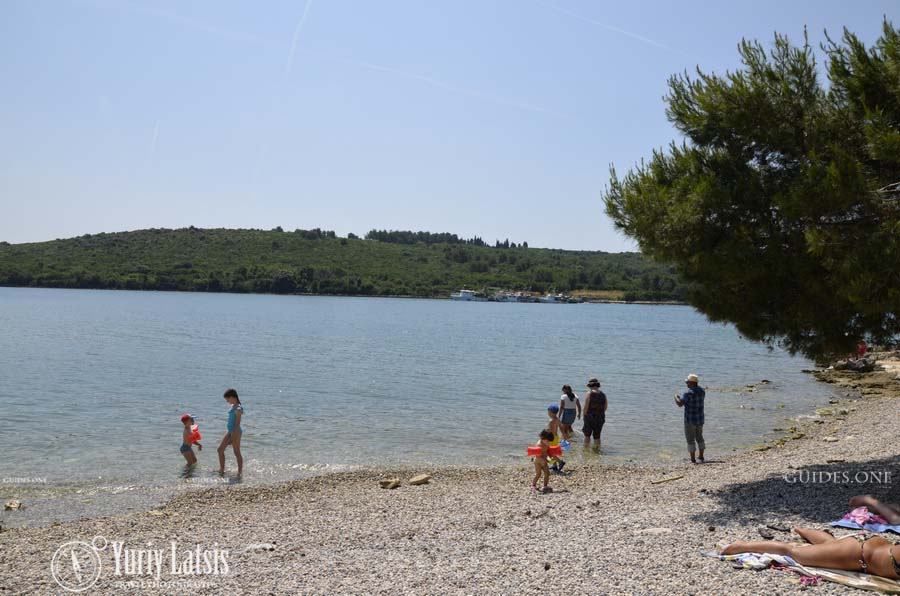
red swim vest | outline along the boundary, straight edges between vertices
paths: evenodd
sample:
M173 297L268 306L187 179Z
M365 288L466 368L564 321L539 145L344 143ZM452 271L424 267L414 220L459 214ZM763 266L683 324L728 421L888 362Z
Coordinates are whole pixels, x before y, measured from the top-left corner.
M541 456L542 451L541 447L536 445L531 445L533 446L528 446L526 452L529 457L537 457ZM562 457L562 449L560 445L555 446L549 446L548 451L548 456L553 457Z

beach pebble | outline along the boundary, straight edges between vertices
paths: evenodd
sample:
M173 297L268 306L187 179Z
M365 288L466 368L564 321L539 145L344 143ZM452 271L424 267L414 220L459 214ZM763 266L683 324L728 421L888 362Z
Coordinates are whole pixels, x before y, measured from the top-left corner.
M245 552L252 551L275 551L275 544L269 543L252 543L247 545L244 550Z
M639 530L636 532L637 534L656 535L668 534L672 532L671 528L661 527L653 527Z
M823 441L828 442L838 442L839 440L837 437L829 436L823 438Z
M5 510L16 510L23 509L24 505L19 501L14 499L6 502L5 505Z
M382 489L395 489L401 486L401 482L399 478L392 478L394 479L382 480L378 483Z
M411 485L419 485L428 484L433 477L429 474L420 474L412 477L408 482Z

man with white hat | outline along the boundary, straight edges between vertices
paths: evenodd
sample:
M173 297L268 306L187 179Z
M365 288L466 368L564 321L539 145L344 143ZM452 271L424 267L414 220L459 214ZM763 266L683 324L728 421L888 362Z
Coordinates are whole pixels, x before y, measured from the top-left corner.
M684 408L684 424L685 436L688 446L691 462L696 464L695 449L699 446L699 462L704 463L704 455L705 443L702 432L705 420L704 415L704 404L705 390L699 386L699 376L692 373L684 380L688 388L681 396L675 394L675 402L678 406Z

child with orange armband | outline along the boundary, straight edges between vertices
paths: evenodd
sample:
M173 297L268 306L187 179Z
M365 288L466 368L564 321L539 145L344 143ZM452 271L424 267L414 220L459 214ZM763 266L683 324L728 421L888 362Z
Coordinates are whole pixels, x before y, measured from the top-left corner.
M539 442L534 447L529 449L529 452L535 452L535 448L540 450L535 453L533 462L535 470L535 475L532 482L532 489L537 491L537 482L543 475L543 487L540 491L544 493L553 492L549 485L549 469L548 462L550 447L550 443L553 439L553 434L547 430L542 430L539 436Z
M192 446L194 444L198 445L198 450L202 450L202 444L199 442L202 438L197 425L193 416L187 413L181 416L181 421L183 425L183 441L180 450L189 465L195 465L198 461L196 456L193 451Z

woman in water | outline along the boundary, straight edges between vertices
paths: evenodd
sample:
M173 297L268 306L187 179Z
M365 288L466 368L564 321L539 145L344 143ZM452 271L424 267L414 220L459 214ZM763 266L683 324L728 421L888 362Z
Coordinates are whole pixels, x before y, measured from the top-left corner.
M592 436L595 441L595 449L599 449L601 445L601 432L605 422L605 416L608 404L607 396L600 389L600 381L596 378L591 378L586 385L589 391L584 397L583 414L584 425L583 432L585 439L585 447L590 446Z
M222 397L227 400L231 407L228 412L227 430L218 448L218 455L220 466L219 473L224 475L225 465L225 450L227 446L231 445L238 465L238 477L242 474L243 461L240 446L242 431L240 424L243 412L243 408L237 393L235 389L227 389Z
M878 536L865 536L861 534L847 535L839 539L824 531L795 527L794 531L810 544L805 544L770 541L752 541L732 543L721 550L722 555L731 555L745 553L763 553L789 556L802 565L867 573L891 579L900 578L900 546Z
M560 400L562 433L564 440L570 440L573 430L572 426L576 419L581 419L581 403L577 395L573 391L570 385L564 385L562 388L562 394Z

